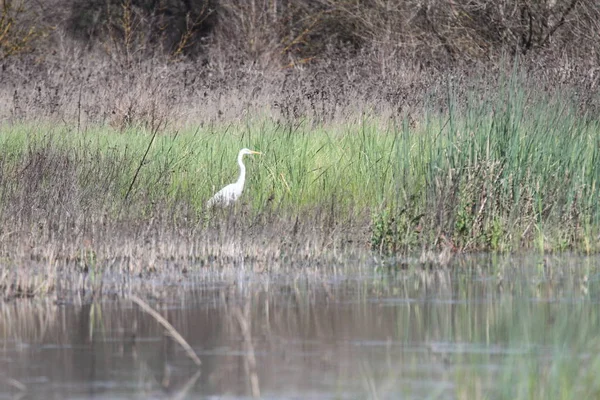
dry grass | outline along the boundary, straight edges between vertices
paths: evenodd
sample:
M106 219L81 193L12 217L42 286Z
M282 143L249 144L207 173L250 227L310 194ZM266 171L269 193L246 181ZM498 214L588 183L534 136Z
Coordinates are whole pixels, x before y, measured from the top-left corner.
M367 53L331 64L321 64L306 69L266 71L257 66L206 65L196 62L169 63L156 59L141 61L125 70L97 57L81 58L80 54L72 53L57 61L32 66L25 61L6 63L0 76L0 122L52 121L77 125L78 133L102 123L121 130L143 127L151 129L166 122L171 130L195 124L204 125L233 123L259 118L268 118L284 124L345 122L369 115L384 119L419 119L424 107L439 107L440 112L448 109L447 88L450 81L460 102L471 96L485 98L496 92L502 84L501 79L512 71L513 65L508 62L491 65L467 67L448 71L425 70L409 65L401 60L389 61L389 71L383 72L373 64L373 54ZM597 91L600 75L591 70L569 63L551 68L539 68L537 64L524 62L523 70L528 74L528 90L541 94L554 92L577 93L576 97L564 100L576 102L582 114L594 115L600 108Z
M343 120L369 112L382 117L399 117L419 112L426 93L438 92L450 80L469 93L482 74L490 85L480 90L493 90L496 79L511 68L516 55L540 91L552 90L561 85L577 90L582 109L593 114L600 108L595 94L600 76L597 71L599 7L593 2L527 2L517 5L509 1L482 4L478 2L437 2L433 4L411 1L398 3L369 0L357 4L343 0L286 2L277 0L241 2L227 0L191 2L175 0L154 9L140 0L118 0L83 2L72 0L68 2L50 2L27 9L17 7L20 1L3 3L15 5L3 12L5 24L9 21L16 37L26 35L28 26L42 27L47 34L28 39L29 50L2 60L0 79L0 121L43 119L76 122L81 129L100 122L122 129L167 121L175 125L238 121L257 114L286 122ZM432 101L444 103L443 95Z

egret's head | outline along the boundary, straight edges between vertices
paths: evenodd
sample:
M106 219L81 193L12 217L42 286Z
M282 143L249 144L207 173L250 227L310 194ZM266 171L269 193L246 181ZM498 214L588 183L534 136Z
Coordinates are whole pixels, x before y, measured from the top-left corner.
M240 151L240 155L251 155L253 154L262 155L262 153L257 151L255 151L245 148L244 148Z

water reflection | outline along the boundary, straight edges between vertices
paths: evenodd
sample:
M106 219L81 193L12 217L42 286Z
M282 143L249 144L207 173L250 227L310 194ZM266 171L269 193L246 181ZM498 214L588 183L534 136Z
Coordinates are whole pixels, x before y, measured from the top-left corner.
M31 398L199 398L213 396L283 398L519 398L522 384L541 396L552 393L553 374L572 379L562 390L571 390L573 394L586 394L595 387L586 380L600 368L598 331L600 327L598 307L599 262L593 258L569 257L548 259L479 256L460 260L448 269L396 268L394 264L347 266L343 268L310 268L264 273L234 270L228 272L203 270L189 277L185 285L146 291L145 298L189 342L202 361L200 369L152 317L128 300L83 304L33 300L5 303L0 306L0 398L26 397ZM538 387L531 387L530 379L536 379Z

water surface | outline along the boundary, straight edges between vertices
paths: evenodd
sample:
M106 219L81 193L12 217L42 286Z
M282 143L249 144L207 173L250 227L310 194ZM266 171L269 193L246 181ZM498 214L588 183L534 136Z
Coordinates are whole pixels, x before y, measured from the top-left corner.
M546 398L590 398L600 393L600 384L596 383L600 370L599 259L572 255L557 257L508 257L474 256L460 259L445 269L363 261L327 267L315 266L257 273L252 266L215 271L208 268L190 273L178 284L161 284L159 278L139 295L175 327L202 360L199 368L153 318L128 299L89 302L72 299L20 300L0 304L0 398L80 399L85 398L209 398L360 399L364 398L409 399Z

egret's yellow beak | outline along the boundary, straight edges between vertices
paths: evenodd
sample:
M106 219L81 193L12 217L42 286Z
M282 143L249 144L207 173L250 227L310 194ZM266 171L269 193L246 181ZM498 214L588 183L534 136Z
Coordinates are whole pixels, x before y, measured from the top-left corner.
M251 154L262 155L263 155L263 153L256 151L251 150Z

